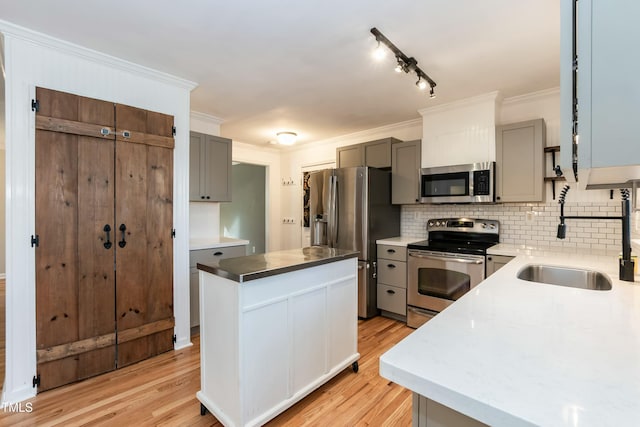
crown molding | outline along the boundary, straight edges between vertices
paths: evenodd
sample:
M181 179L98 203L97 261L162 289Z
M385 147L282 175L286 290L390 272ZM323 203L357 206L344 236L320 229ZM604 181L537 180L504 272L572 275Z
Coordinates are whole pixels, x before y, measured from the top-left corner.
M24 41L49 49L51 49L102 65L106 65L113 68L133 74L148 78L167 84L185 89L192 90L197 86L197 83L159 71L88 48L50 36L46 34L13 24L4 20L0 20L0 31L4 34L5 38L10 37Z
M492 102L499 103L502 99L498 91L494 91L488 93L444 104L417 110L423 116L462 108L488 102Z
M190 110L190 119L192 120L196 120L216 125L221 125L225 120L216 116L211 115L204 113L192 110L191 112Z
M319 140L287 147L281 149L284 151L293 151L302 150L322 145L342 143L340 145L348 145L351 141L355 142L365 140L369 137L377 137L381 133L386 133L390 134L396 130L402 129L415 126L422 128L422 118L418 118L396 123L343 135L322 140Z
M538 100L542 98L546 98L559 95L560 93L560 87L551 88L529 93L515 96L503 99L502 104L505 105L523 102L533 101Z

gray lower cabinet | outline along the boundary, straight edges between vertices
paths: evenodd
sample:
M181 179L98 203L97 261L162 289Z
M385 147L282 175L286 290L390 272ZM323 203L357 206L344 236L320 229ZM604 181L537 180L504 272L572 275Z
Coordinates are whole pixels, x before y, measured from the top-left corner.
M393 143L402 142L398 139L390 137L358 144L341 147L336 148L336 158L337 168L364 166L380 168L390 168L392 161L391 149Z
M487 255L486 260L486 277L488 277L496 271L501 268L514 258L513 256L493 255Z
M543 118L535 120L504 125L496 127L496 202L537 202L544 201L544 148L546 144L546 130Z
M199 308L199 272L196 267L198 263L214 264L218 262L222 259L244 256L246 255L246 245L236 245L209 249L193 250L190 251L190 327L199 326L200 311Z
M421 159L421 140L397 142L392 144L391 166L392 186L392 204L414 204L419 203L419 195Z
M407 303L406 294L406 252L406 247L379 244L377 247L378 258L377 259L377 307L381 310L383 315L401 320L406 320L406 307Z
M193 202L216 202L231 201L232 148L232 140L225 138L190 131L190 183L189 199Z

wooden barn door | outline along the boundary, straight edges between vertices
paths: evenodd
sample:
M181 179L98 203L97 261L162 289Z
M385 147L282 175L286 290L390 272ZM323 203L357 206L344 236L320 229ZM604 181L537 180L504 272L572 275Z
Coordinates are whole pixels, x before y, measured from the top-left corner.
M37 357L41 391L115 369L171 349L173 345L173 301L172 204L173 154L172 117L139 109L39 88L36 93L40 108L36 115L36 232L39 242L36 252L36 287Z
M116 225L118 229L118 247L116 251L116 298L118 346L118 366L124 366L169 350L173 348L173 268L172 264L173 160L174 139L172 135L173 117L116 104L117 141L116 146Z
M36 94L40 106L36 116L36 181L35 185L36 231L39 241L36 251L36 294L37 352L38 372L41 378L40 391L115 369L115 318L114 245L107 244L105 226L114 227L114 135L101 136L101 128L113 129L114 117L114 104L38 88Z

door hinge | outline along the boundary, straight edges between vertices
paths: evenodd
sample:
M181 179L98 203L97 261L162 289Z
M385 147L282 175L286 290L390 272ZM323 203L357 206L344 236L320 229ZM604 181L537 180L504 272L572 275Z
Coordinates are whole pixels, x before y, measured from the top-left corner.
M40 105L39 104L39 100L35 99L32 99L31 104L31 110L35 112L39 112Z
M39 235L31 235L31 247L39 247Z
M177 335L174 334L173 337L173 343L175 344L177 341Z
M175 238L176 236L176 231L177 230L173 229L171 231L171 238Z
M33 376L32 383L33 388L40 386L41 382L41 378L40 374L35 375L37 376Z
M173 136L176 136L176 127L174 126L172 126L172 132Z

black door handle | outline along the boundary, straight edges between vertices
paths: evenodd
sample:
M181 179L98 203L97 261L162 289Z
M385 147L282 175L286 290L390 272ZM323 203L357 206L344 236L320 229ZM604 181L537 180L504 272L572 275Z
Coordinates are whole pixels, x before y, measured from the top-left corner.
M397 267L393 264L388 264L388 268L391 269L393 269Z
M106 248L104 249L109 249L112 247L112 243L110 240L110 234L111 228L109 224L106 224L103 228L103 230L106 234L106 240L103 245Z
M387 290L386 292L390 295L394 295L395 293L395 291L391 290Z
M119 228L119 229L122 233L122 240L118 242L118 243L121 249L125 247L127 242L126 243L125 236L126 226L125 224L121 224Z
M216 256L220 256L223 255L223 252L217 251L212 255Z

